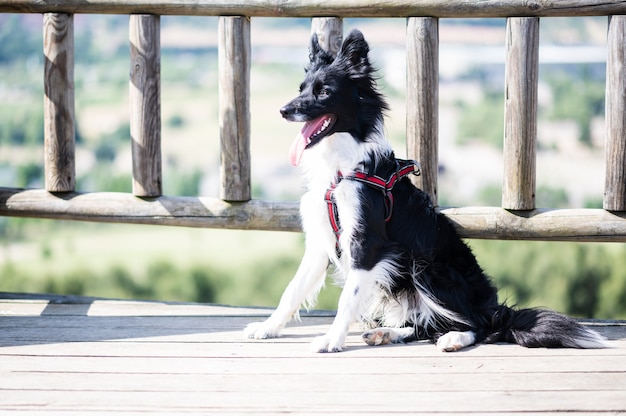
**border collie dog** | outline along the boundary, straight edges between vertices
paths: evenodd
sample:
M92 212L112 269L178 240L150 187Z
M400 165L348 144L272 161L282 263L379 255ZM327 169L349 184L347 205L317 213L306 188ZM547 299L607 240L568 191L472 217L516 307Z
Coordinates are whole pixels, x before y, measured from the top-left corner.
M278 337L289 320L299 318L299 306L311 307L324 284L327 270L332 263L343 286L335 318L327 333L314 339L310 349L315 352L342 352L350 324L360 319L371 328L361 336L368 345L377 345L430 339L442 351L456 351L476 343L510 342L529 347L603 348L609 346L603 337L566 316L544 309L517 309L498 303L496 290L477 262L469 247L461 240L450 221L435 210L427 195L413 185L407 175L420 172L414 162L397 159L383 134L383 115L388 106L376 87L376 77L368 57L369 48L360 31L354 29L345 39L336 57L321 48L314 34L311 40L310 59L298 96L279 110L288 121L303 122L304 126L291 147L290 156L292 164L302 166L309 185L301 200L301 218L306 237L305 252L298 270L284 292L277 308L267 320L250 324L245 330L246 337L258 339Z

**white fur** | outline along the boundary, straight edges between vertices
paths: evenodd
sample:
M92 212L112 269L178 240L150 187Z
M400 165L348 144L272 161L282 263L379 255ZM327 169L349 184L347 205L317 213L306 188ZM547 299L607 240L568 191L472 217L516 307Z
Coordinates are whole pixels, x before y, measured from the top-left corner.
M338 280L344 285L339 301L336 317L325 335L315 338L310 349L315 352L337 352L343 349L349 327L356 319L386 326L366 332L363 337L367 344L376 345L413 339L430 335L423 333L428 329L452 327L473 327L472 323L447 308L421 283L437 276L422 276L426 268L417 261L412 264L398 264L407 259L393 258L393 253L388 253L372 267L372 259L353 261L352 253L366 254L360 252L361 236L366 230L361 217L363 205L361 188L368 185L352 180L337 181L339 175L346 177L355 171L365 169L367 164L392 155L392 148L382 135L382 113L371 114L366 111L365 116L380 120L378 126L362 126L365 130L374 132L363 140L358 140L349 133L336 133L323 137L319 135L307 139L320 140L301 154L303 141L296 142L291 155L292 161L300 160L306 178L307 190L301 201L300 213L306 237L305 253L294 277L285 290L276 309L268 319L263 322L250 324L245 330L246 337L255 338L277 337L290 319L299 319L299 308L303 305L307 308L313 307L317 296L325 282L328 266L333 263L337 271ZM370 74L371 68L366 57L368 49L360 33L355 31L350 34L350 42L345 41L338 57L340 65L354 65L359 74ZM455 351L476 343L476 333L472 331L453 331L439 337L437 345L441 351ZM309 102L313 86L303 82L303 94L280 109L285 119L303 122L310 121L302 110L303 104ZM341 225L341 236L338 243L329 220L325 195L331 183L337 183L333 193ZM580 335L580 328L570 341L574 347L594 348L605 345L598 334ZM414 282L406 282L410 290L398 293L398 278L406 279L407 267ZM359 96L363 103L372 101L383 110L386 106L383 101L370 94L369 98L364 95ZM313 68L323 67L330 56L324 54L311 62ZM313 37L310 53L319 53L320 47ZM337 243L342 255L337 255ZM402 327L408 323L416 327ZM313 126L309 124L306 133Z
M463 332L457 331L450 331L440 337L437 341L437 348L444 352L450 352L457 351L463 348L475 344L476 334L472 331L467 331Z
M335 133L326 137L319 143L304 152L301 161L309 191L319 187L325 192L330 182L334 180L337 172L349 173L362 167L362 163L370 154L379 155L393 151L388 143L380 134L373 135L364 143L359 143L348 133Z
M345 340L348 333L349 326L357 319L362 297L362 286L371 284L372 277L372 273L364 270L350 270L346 279L345 284L340 297L336 316L327 334L314 339L311 345L311 352L338 352L343 350Z
M309 305L313 303L315 297L324 284L328 262L328 258L325 252L314 246L310 248L308 245L300 265L294 277L286 288L276 309L268 319L262 322L254 323L247 326L244 332L246 336L250 338L261 339L278 337L287 322L293 318L299 321L299 308L303 303Z
M312 307L319 291L323 287L330 259L336 265L339 276L338 280L345 282L344 291L359 285L362 279L369 280L359 272L351 269L349 250L350 238L356 225L356 212L358 208L357 189L358 184L350 181L342 181L335 190L343 230L340 244L344 254L338 259L335 248L336 239L327 217L327 209L324 195L330 183L336 180L337 172L351 172L358 168L362 161L372 149L389 149L387 142L381 137L373 137L371 143L360 144L348 133L337 133L327 137L320 143L304 152L302 161L308 189L301 199L300 211L306 238L305 252L299 268L283 294L276 310L265 322L249 324L244 332L246 336L257 339L277 337L290 319L299 317L298 311L301 305ZM343 295L338 308L345 308L345 311L338 311L336 322L328 333L333 336L327 341L316 341L317 348L311 347L319 351L326 350L337 351L341 349L347 332L347 326L344 330L345 322L352 322L359 313L360 295L357 300Z
M433 326L437 323L456 322L470 324L459 315L442 306L440 302L431 295L429 291L423 288L419 280L420 268L414 264L412 273L414 284L418 291L409 293L404 293L396 297L388 297L394 276L398 275L396 264L392 261L388 261L381 264L386 267L386 272L377 283L386 290L377 292L379 296L378 300L370 302L370 309L367 315L373 320L377 320L382 326L400 328L407 322L412 322L423 327Z
M358 228L359 188L364 185L354 181L340 181L334 192L342 228L340 243L342 258L337 258L335 236L328 220L327 208L324 196L331 182L336 181L337 171L346 174L362 168L362 163L370 154L379 155L392 151L384 137L375 134L365 143L359 143L348 133L335 133L303 153L302 163L307 184L307 191L301 200L302 225L306 235L305 253L296 274L285 290L274 313L264 322L250 324L244 331L246 336L257 339L277 337L289 320L298 318L301 304L308 308L314 306L316 296L324 284L329 261L335 264L339 281L343 281L344 287L340 298L336 317L327 334L316 338L310 346L313 352L337 352L343 349L350 324L357 320L368 321L379 318L386 325L398 327L409 321L425 325L438 320L462 321L457 315L446 309L424 291L420 291L414 298L405 297L397 301L387 297L381 288L388 288L397 272L397 265L391 260L382 261L369 271L354 269L350 255L352 236ZM420 274L416 267L415 274Z
M591 349L600 348L613 348L616 346L604 337L598 333L594 331L587 328L586 337L588 338L582 339L578 339L572 342L566 342L565 347L575 348Z

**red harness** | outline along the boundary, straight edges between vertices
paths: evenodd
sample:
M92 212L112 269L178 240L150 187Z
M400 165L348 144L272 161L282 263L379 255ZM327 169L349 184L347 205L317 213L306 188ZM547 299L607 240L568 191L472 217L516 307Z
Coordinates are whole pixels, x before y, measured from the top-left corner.
M385 222L389 222L391 218L393 209L393 198L392 189L398 181L410 174L420 175L419 165L416 161L410 160L395 159L396 169L387 180L376 175L370 175L361 171L355 171L344 176L341 172L337 172L337 181L332 183L325 194L325 199L327 206L330 223L336 237L338 247L341 230L334 191L338 184L344 179L358 181L381 191L385 200Z

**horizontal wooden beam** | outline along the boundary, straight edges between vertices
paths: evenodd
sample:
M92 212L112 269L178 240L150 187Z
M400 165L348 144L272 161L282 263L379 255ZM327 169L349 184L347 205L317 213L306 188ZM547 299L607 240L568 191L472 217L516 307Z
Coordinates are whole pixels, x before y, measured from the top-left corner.
M43 190L26 190L11 188L0 188L0 215L10 216L103 222L145 224L210 228L247 229L285 231L301 231L298 202L275 202L255 200L244 202L226 202L216 198L200 197L173 197L139 198L127 193L50 193ZM465 238L492 239L604 242L626 242L626 212L615 213L599 209L538 209L527 211L510 211L496 207L466 207L462 208L441 208L441 212L455 224L461 236Z
M452 18L528 16L585 16L626 14L626 3L622 1L572 0L503 0L465 1L435 0L393 0L389 1L355 0L337 0L322 2L315 0L291 0L287 2L283 0L156 0L148 2L141 0L91 0L87 2L80 0L62 0L51 2L36 0L0 0L0 13L44 13L48 12L118 14L194 15L208 15L212 16L229 15L264 17L304 17L327 16L356 17L407 17L416 16Z
M0 215L83 221L143 224L212 228L300 231L299 207L297 202L273 202L254 200L246 202L226 202L217 198L199 197L136 197L129 193L98 192L94 193L50 193L43 190L24 190L12 188L0 188Z
M497 207L464 207L440 209L456 226L460 235L466 238L510 240L572 241L585 242L626 242L626 212L611 212L600 209L536 209L524 211L512 211Z

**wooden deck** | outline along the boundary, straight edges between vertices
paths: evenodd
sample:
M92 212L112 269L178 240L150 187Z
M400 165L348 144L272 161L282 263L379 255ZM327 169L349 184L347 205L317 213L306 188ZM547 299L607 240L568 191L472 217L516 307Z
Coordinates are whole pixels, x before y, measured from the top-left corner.
M243 339L242 330L246 324L268 314L268 309L236 308L208 305L129 301L0 293L0 413L77 415L82 414L307 414L311 415L330 414L546 414L568 412L587 414L626 414L626 322L589 322L615 343L615 348L604 350L564 350L526 349L512 345L483 345L456 353L440 353L429 343L374 347L368 347L360 341L358 327L350 334L347 351L337 354L313 354L308 352L308 344L312 337L325 331L332 319L329 313L315 313L305 316L301 324L288 326L282 339L264 341Z

